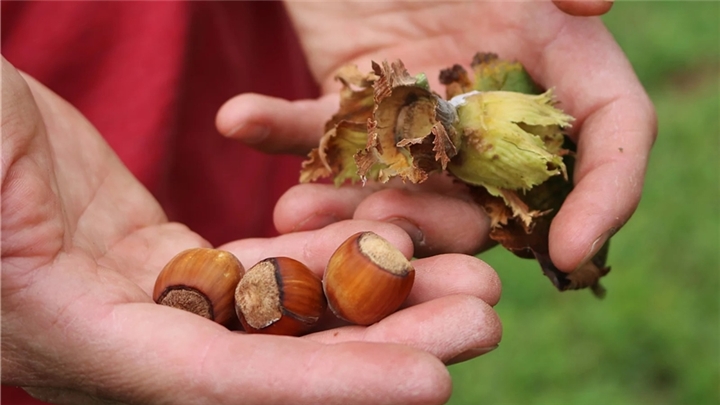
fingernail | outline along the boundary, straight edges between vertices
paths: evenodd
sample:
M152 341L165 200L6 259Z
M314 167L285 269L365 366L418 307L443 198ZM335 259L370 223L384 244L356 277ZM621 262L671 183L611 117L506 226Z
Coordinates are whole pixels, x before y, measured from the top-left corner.
M387 221L401 228L409 235L412 240L415 247L424 246L425 244L425 240L423 232L419 228L416 224L404 218L397 217L399 218L392 218Z
M254 124L242 124L229 132L226 136L233 138L237 138L247 144L256 144L261 142L269 136L270 132L270 128L264 125Z
M612 228L600 235L592 244L589 250L580 262L576 268L578 269L588 264L599 251L611 236L616 232L616 228Z
M294 232L309 230L319 229L331 224L339 221L339 218L333 214L323 213L316 213L305 219L297 224L291 231Z
M497 349L500 345L493 345L495 346L476 348L470 349L464 352L463 352L446 362L446 365L450 365L455 364L469 360L480 356Z

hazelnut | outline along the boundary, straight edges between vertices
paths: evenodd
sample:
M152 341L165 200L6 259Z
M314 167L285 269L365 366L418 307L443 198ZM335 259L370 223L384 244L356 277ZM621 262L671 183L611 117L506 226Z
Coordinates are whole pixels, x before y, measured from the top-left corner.
M226 325L234 318L233 301L234 290L244 271L242 264L231 252L207 248L193 248L181 252L171 259L158 275L153 292L153 298L156 303L181 309L194 313L221 324Z
M360 325L369 325L379 321L398 309L408 296L414 281L415 271L409 260L396 248L383 238L372 232L360 232L347 239L331 256L323 278L323 287L329 306L335 315L349 322Z
M287 257L267 258L251 267L239 282L235 291L235 310L245 330L250 333L258 333L299 336L314 326L327 309L327 302L323 294L321 278L300 262Z

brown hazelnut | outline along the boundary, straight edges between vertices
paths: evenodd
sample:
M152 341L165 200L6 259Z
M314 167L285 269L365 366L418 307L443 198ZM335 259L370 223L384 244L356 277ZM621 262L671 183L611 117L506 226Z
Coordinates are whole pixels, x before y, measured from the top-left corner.
M221 250L206 248L193 248L181 252L171 259L158 275L153 292L153 298L156 303L181 309L194 313L227 326L234 317L233 297L235 288L244 272L244 268L240 262L232 253Z
M307 332L314 326L327 309L327 303L323 294L321 278L300 262L287 257L267 258L251 267L239 282L235 291L235 310L245 330L250 333L259 333L297 336Z
M358 325L369 325L379 321L398 309L408 296L414 281L415 271L409 260L396 248L383 238L372 232L360 232L347 239L331 256L323 278L323 287L329 306L335 315L342 319Z

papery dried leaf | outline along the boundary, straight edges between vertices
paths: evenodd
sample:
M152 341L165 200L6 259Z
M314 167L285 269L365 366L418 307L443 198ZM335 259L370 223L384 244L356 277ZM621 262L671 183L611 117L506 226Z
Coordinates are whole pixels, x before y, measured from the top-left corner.
M370 170L375 167L379 167L378 180L386 183L390 178L398 176L413 183L419 183L427 179L428 173L418 165L407 147L397 147L393 139L386 135L393 129L382 128L378 130L378 121L371 120L368 126L368 141L365 148L357 152L355 159L360 177L365 181L368 177ZM415 139L415 143L422 143L422 139Z
M547 238L550 220L538 219L532 222L531 228L528 230L524 224L516 218L512 218L504 225L492 228L490 234L491 239L499 242L502 246L516 255L523 258L535 258L536 254L547 254L548 249Z
M332 175L332 171L329 167L323 160L320 155L321 148L313 148L309 154L306 160L302 162L301 167L299 182L302 183L314 182L319 179L328 177ZM325 135L331 134L334 135L334 128Z
M494 196L484 187L469 185L470 193L477 204L482 207L490 219L490 226L491 230L498 228L504 225L508 225L514 217L513 211L504 201L501 197ZM497 238L493 240L500 242Z
M338 112L329 120L325 123L325 131L326 133L337 125L340 121L346 121L364 123L372 116L372 112L374 108L374 97L373 84L377 80L377 76L372 72L365 74L361 73L355 65L346 65L339 69L336 74L336 79L342 83L342 87L340 91L340 106Z
M549 253L548 242L549 229L552 220L572 188L572 185L561 177L554 177L524 193L515 194L515 198L525 205L524 209L535 213L532 217L532 221L528 223L514 213L506 221L492 228L490 236L506 248L521 257L532 258L538 253L543 254ZM489 205L496 212L495 205L503 204L511 211L501 196L494 196L485 190L474 190L475 199L484 206Z
M372 87L378 77L374 72L362 73L357 66L352 64L348 65L345 65L336 70L335 79L341 82L344 87L352 89L355 88L359 90Z
M380 65L374 62L373 69L378 78L374 85L376 105L372 117L368 122L368 142L365 149L359 152L356 157L360 176L364 178L371 167L380 167L379 180L384 182L393 177L398 176L405 180L415 183L423 182L430 172L443 170L450 157L457 151L452 141L458 134L452 125L455 121L454 110L446 111L439 105L443 101L428 89L423 75L411 76L400 61L391 64L385 61Z
M320 146L312 150L308 159L302 165L300 181L302 183L315 181L320 178L333 177L334 182L337 186L348 180L354 182L360 179L354 157L356 151L364 147L367 139L366 125L361 123L341 121L321 138ZM368 168L367 172L371 176L376 176L375 171Z
M523 226L526 232L530 232L534 225L535 219L547 213L549 211L539 211L535 209L531 209L525 202L519 193L513 190L501 189L489 186L485 186L485 188L489 194L495 197L500 197L512 214L511 216L518 219Z
M372 68L374 73L378 78L373 85L374 91L375 103L380 104L383 100L391 95L394 88L406 86L416 86L417 80L414 76L410 75L401 60L391 63L384 61L380 64L372 61ZM425 90L422 86L417 86Z

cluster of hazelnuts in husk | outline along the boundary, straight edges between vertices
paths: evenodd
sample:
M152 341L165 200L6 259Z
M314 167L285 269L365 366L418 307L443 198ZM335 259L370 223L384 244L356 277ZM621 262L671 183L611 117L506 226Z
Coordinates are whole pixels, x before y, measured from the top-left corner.
M358 325L370 325L396 311L408 296L414 281L414 268L401 252L380 236L370 231L356 233L340 245L331 257L321 278L302 263L289 257L275 257L264 259L247 270L232 253L218 249L196 248L183 251L174 257L160 272L153 291L153 298L156 303L189 311L229 327L238 318L245 332L298 336L310 331L324 315L328 306L339 319Z

